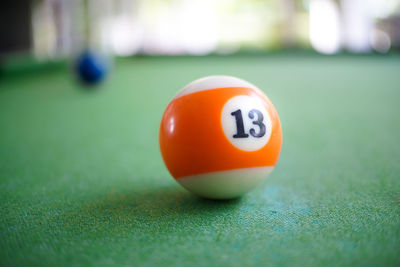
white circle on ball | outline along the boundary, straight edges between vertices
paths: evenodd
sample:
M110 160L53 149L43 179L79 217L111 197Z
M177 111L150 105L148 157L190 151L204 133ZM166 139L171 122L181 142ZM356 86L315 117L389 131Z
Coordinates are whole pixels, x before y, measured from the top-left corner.
M255 151L264 147L268 142L270 138L272 129L272 125L270 116L262 102L258 97L245 95L240 95L232 98L227 101L224 106L221 113L221 123L225 135L231 144L240 149L246 151Z

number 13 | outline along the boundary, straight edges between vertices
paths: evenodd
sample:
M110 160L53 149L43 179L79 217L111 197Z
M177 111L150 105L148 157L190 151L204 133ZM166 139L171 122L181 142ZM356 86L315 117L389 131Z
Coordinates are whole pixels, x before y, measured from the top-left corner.
M249 111L248 116L252 121L252 124L258 126L259 128L258 134L254 128L251 128L249 131L250 135L256 138L260 138L264 136L266 132L266 127L264 123L263 124L264 117L262 113L258 110L257 109L253 109ZM233 135L233 138L247 138L250 136L245 132L242 113L243 112L239 109L235 111L230 114L235 117L237 130L237 133ZM257 117L254 121L255 113Z

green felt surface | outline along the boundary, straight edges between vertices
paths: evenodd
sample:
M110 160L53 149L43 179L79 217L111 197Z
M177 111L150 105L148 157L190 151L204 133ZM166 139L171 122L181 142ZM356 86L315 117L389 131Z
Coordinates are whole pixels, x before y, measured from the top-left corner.
M329 57L289 55L266 56L162 58L136 58L117 61L113 76L99 91L80 91L62 68L15 75L5 75L0 82L0 265L23 266L49 266L72 265L102 266L111 265L187 265L192 262L199 266L247 266L268 264L283 266L337 266L400 265L400 56L343 56ZM264 90L275 105L280 115L283 129L283 148L278 166L264 184L240 199L226 202L203 200L189 194L172 179L163 164L158 148L158 126L164 109L177 90L196 78L212 74L230 74L249 80Z

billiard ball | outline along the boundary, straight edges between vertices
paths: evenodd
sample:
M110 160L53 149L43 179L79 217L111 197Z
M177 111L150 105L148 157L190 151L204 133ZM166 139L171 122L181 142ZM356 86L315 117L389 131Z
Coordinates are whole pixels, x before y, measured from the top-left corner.
M86 85L94 85L98 84L105 79L108 73L109 69L108 63L104 57L100 53L96 53L91 51L83 51L78 57L76 61L75 68L76 73L78 77L78 79Z
M162 157L171 175L186 189L202 197L214 199L229 199L238 197L249 191L266 178L273 169L279 158L282 140L281 125L277 112L269 99L260 89L248 82L231 76L209 76L194 81L185 86L172 100L168 105L162 117L159 133L159 144Z

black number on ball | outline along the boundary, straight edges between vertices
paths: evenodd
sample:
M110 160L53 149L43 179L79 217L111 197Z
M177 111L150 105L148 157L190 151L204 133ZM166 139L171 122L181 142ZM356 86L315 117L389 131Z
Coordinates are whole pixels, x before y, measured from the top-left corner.
M233 138L247 138L249 135L245 133L243 121L242 113L240 109L233 112L230 114L235 117L237 129L237 132L234 136L233 134Z
M248 115L250 119L252 119L254 118L254 114L257 114L257 120L251 122L253 123L253 124L258 126L260 128L258 133L256 133L255 129L251 128L250 131L250 133L253 137L260 138L264 136L266 132L266 127L264 123L263 122L264 117L262 113L258 110L254 109L252 109L249 113Z
M249 131L250 135L256 138L260 138L264 136L266 132L266 127L264 123L263 124L264 117L262 113L258 110L257 109L253 109L249 112L248 117L252 120L252 124L253 124L259 127L259 131L258 132L253 128L252 127ZM236 125L237 129L237 133L233 135L233 138L248 138L249 134L245 133L245 132L242 113L243 112L239 109L235 111L230 114L235 117ZM254 121L255 116L256 115L257 117Z

